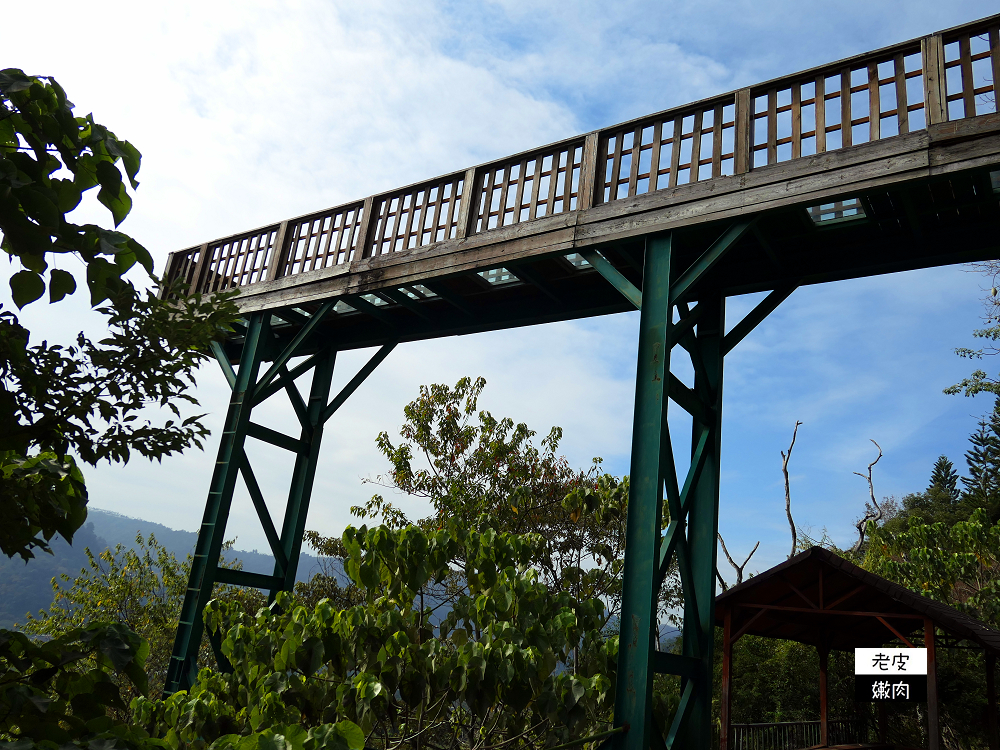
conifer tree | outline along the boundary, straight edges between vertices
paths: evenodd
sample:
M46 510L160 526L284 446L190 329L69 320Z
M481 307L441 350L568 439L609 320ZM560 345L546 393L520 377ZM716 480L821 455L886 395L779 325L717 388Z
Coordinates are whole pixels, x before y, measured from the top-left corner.
M927 490L927 494L938 494L949 499L953 502L957 500L960 494L957 487L959 476L952 462L944 455L940 455L934 465Z
M967 519L976 508L985 509L991 524L1000 519L1000 398L998 398L990 417L979 422L978 429L970 437L971 449L965 454L969 475L961 480L965 488L961 496L962 516Z
M959 476L952 463L946 456L940 455L936 461L932 470L928 487L924 492L907 495L903 499L903 511L897 523L893 525L893 530L905 528L910 517L918 517L925 523L943 522L949 526L960 520L965 520L967 515L960 501L961 494L958 488Z

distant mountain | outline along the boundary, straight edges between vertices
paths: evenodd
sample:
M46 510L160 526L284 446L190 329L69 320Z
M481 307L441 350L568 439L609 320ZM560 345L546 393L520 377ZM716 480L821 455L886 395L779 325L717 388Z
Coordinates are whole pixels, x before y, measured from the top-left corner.
M93 522L95 534L105 540L105 546L113 548L118 544L128 547L135 546L136 535L140 533L145 537L153 533L160 544L170 551L180 560L193 553L197 537L196 532L172 529L162 524L130 517L111 511L90 507L88 511L88 522ZM273 573L274 559L268 550L267 554L256 551L234 550L224 556L228 559L238 559L242 561L244 570L269 575ZM317 557L302 553L298 566L297 580L307 580L318 568Z
M75 535L73 544L69 545L60 537L54 537L52 543L53 554L39 553L27 563L16 557L12 560L0 555L0 628L10 628L16 623L23 623L27 612L36 613L52 603L52 578L65 574L74 578L87 566L86 547L96 554L120 544L124 547L134 547L137 533L146 537L152 532L159 543L181 560L193 552L197 536L195 532L172 529L162 524L129 517L111 511L90 507L88 511L88 522ZM228 559L240 559L246 571L268 574L273 573L273 556L255 551L234 550L227 554ZM316 556L301 554L296 580L306 580L320 568Z
M104 550L108 545L94 534L93 523L87 523L84 527L77 530L72 547L60 537L54 537L51 543L53 554L39 553L26 563L19 557L10 559L0 554L0 628L11 628L16 622L25 623L27 613L37 614L40 609L48 608L52 601L51 579L65 573L74 578L88 564L84 549L88 547L92 550Z

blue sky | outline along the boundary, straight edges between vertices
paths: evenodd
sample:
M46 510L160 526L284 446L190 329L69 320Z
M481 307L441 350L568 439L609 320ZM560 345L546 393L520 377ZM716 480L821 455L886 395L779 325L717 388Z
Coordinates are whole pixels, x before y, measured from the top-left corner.
M28 35L5 38L0 65L58 77L79 108L138 146L145 156L133 213L123 227L152 249L160 267L169 251L432 176L613 123L973 20L997 11L991 2L645 2L289 2L105 3L101 14L79 14L76 4L41 1L34 6L48 26L44 42ZM874 456L873 438L886 452L875 473L877 495L901 495L924 488L933 460L943 452L961 465L968 435L991 402L941 394L971 368L951 351L972 344L971 330L979 324L982 276L956 266L800 289L728 357L726 368L721 529L733 554L743 555L760 539L752 570L783 560L788 546L779 451L787 447L795 420L803 421L791 466L796 523L847 544L868 489L857 475ZM333 535L351 520L347 509L372 494L360 480L386 469L373 443L377 432L399 428L402 407L424 382L454 382L463 375L484 375L489 382L482 405L546 432L553 423L564 427L567 458L581 467L598 454L613 473L628 472L637 315L625 315L400 346L330 424L308 526ZM214 459L215 439L205 449L157 463L98 467L88 473L93 505L195 531L199 523ZM82 299L51 308L32 306L23 317L52 339L93 324ZM226 406L225 384L211 365L200 376L198 394L213 426L218 426ZM287 462L258 450L261 483L275 512L281 507ZM240 496L229 527L240 548L265 548L248 501ZM278 403L265 409L262 422L291 430L290 411ZM368 353L344 354L337 382L345 382ZM756 301L739 297L728 304L731 322ZM420 505L402 498L400 503L419 516Z

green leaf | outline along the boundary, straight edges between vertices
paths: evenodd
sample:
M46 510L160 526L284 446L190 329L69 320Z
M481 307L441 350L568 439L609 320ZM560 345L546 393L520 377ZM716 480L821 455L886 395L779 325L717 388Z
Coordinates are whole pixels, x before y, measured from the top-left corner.
M139 187L139 183L135 178L140 168L141 158L140 152L130 142L126 141L123 143L119 142L123 163L130 180L133 190Z
M39 274L32 271L22 270L11 277L9 282L13 300L19 309L23 309L27 305L41 297L45 290L45 282Z
M100 161L96 166L97 177L101 185L101 189L98 195L98 200L110 210L113 216L116 227L126 218L131 209L131 201L121 177L120 171L109 161Z
M363 750L365 743L365 737L360 727L352 722L346 720L337 723L335 726L338 734L346 741L350 750Z
M0 71L0 93L7 95L28 89L37 80L24 74L20 69L10 68Z
M53 269L50 273L49 288L50 302L57 302L61 300L66 296L75 292L76 288L76 282L73 276L69 273L60 269Z
M141 264L148 273L152 273L154 266L152 257L147 249L142 245L130 237L127 241L127 247L131 250L134 255L136 260Z

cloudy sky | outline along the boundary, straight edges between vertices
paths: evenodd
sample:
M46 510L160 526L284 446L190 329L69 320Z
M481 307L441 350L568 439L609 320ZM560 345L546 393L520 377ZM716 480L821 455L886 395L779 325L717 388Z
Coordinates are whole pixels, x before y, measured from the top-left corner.
M997 10L988 0L817 3L800 0L751 0L462 2L400 0L263 2L102 3L99 12L80 13L79 4L39 1L32 6L38 22L4 37L0 65L58 78L78 107L140 148L144 158L133 213L122 227L153 250L159 269L170 251L461 168L517 151L983 17ZM791 466L796 523L848 544L868 486L857 475L875 456L872 438L886 451L874 474L879 497L922 490L934 459L943 452L961 465L968 435L991 402L941 394L971 368L952 353L979 323L982 278L961 266L800 289L727 358L721 528L731 550L742 555L761 540L752 568L762 569L783 559L788 547L779 451L787 446L795 420L803 421ZM333 535L350 522L349 509L374 491L360 481L387 468L373 442L379 430L398 430L403 406L425 382L453 383L464 374L488 378L483 406L545 432L553 424L565 428L564 452L576 466L603 455L608 472L627 474L638 315L624 315L400 346L329 424L308 527ZM97 467L88 473L92 505L194 531L199 526L217 445L214 439L205 449L156 463ZM38 303L25 311L24 320L51 339L94 325L81 298L49 309ZM260 449L259 476L276 515L282 505L289 462ZM227 406L226 385L214 365L202 369L197 394L216 428ZM240 548L266 548L248 500L240 496L228 529ZM261 421L291 430L290 409L269 404ZM342 355L337 382L345 383L369 352ZM732 320L756 300L730 300ZM396 497L411 514L421 515L420 504Z

